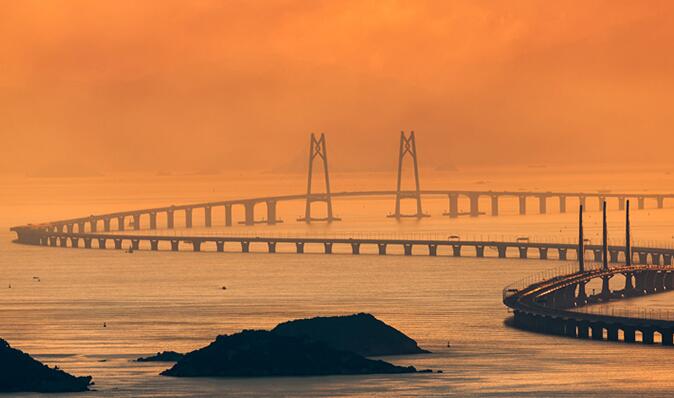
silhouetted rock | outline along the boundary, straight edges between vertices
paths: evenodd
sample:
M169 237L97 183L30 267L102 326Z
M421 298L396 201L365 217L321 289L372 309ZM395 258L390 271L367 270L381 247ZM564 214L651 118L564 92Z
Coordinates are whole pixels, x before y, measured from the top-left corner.
M182 358L184 354L173 351L163 351L151 356L138 358L136 361L139 362L176 362Z
M51 368L41 363L19 350L13 348L4 340L0 338L0 392L69 392L88 391L88 387L92 384L90 376L82 377L76 377L56 368Z
M321 341L336 349L351 351L364 356L374 356L397 355L430 353L418 346L416 341L371 315L366 312L347 316L319 317L290 321L279 324L272 331L276 333L288 336L303 336L312 340Z
M204 348L188 353L171 368L160 374L168 376L189 377L249 377L335 375L410 373L416 372L415 367L401 367L379 360L372 360L352 352L335 349L322 342L308 340L301 337L287 336L267 331L248 330L231 335L219 335L214 342Z

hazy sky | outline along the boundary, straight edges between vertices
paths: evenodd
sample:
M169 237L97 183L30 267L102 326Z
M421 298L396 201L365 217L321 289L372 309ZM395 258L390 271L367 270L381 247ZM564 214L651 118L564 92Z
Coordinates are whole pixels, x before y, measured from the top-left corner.
M441 167L510 164L636 161L674 164L674 2L668 1L316 1L0 1L0 132L2 139L0 170L40 173L50 169L74 170L90 163L95 170L221 170L245 168L265 169L303 167L309 132L322 130L328 135L329 153L336 169L380 169L394 166L400 129L415 129L423 165Z

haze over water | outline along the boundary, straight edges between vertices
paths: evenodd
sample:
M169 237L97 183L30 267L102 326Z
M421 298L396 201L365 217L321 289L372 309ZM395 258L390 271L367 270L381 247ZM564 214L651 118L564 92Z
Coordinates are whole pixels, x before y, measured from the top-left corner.
M22 178L3 175L0 204L0 312L0 337L43 361L78 375L92 374L96 383L95 396L257 396L261 395L366 397L374 394L406 396L485 395L508 396L566 396L570 393L600 396L660 396L671 391L671 356L667 348L595 342L534 334L506 327L503 322L509 316L501 302L502 287L535 272L567 264L556 261L453 257L401 256L399 248L390 248L391 255L312 254L323 248L307 246L307 254L293 255L294 247L279 245L279 255L265 254L265 246L253 247L259 253L239 254L237 246L228 246L228 253L154 252L44 248L12 244L9 226L137 208L301 192L306 189L303 174L248 174L192 175L161 177L153 175L114 175L86 178ZM217 335L252 328L269 328L284 320L319 315L355 313L368 311L414 338L433 355L389 358L397 364L442 370L442 374L377 376L247 379L176 379L157 376L168 365L138 364L131 359L163 350L187 351L207 344ZM575 204L568 202L569 214L558 214L555 198L550 200L547 215L537 215L537 201L528 203L529 216L516 216L516 202L503 201L500 217L463 218L451 220L440 215L448 206L446 197L423 202L432 218L399 223L384 216L392 211L393 201L389 198L335 200L335 212L344 219L331 225L297 223L294 219L302 214L303 202L281 203L278 210L284 224L224 227L224 219L214 212L215 228L196 228L189 233L274 235L279 234L389 234L393 236L501 235L572 241L577 234ZM422 172L422 189L524 189L550 191L674 192L674 184L667 169L584 173L574 170L527 169L500 171ZM673 242L669 226L674 219L674 203L665 203L665 209L648 208L633 213L634 240ZM391 189L395 180L391 173L335 173L332 190ZM671 293L626 302L674 310ZM623 215L612 202L613 211L609 212L610 236L619 241L623 233ZM599 212L588 213L585 228L592 239L599 232ZM262 205L257 218L267 216ZM181 227L170 233L188 233ZM195 225L203 222L195 212Z

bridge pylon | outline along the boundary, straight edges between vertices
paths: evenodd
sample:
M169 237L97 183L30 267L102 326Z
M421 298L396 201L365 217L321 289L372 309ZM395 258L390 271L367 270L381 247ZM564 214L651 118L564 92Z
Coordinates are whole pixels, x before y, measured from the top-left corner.
M330 185L326 144L326 139L323 132L317 140L315 133L311 133L310 140L307 191L306 199L305 216L297 220L309 223L313 221L325 221L329 223L333 221L341 220L333 215L332 200ZM325 193L316 193L312 192L313 163L317 157L322 161L325 186ZM313 202L324 202L326 205L326 217L312 217L311 210Z
M409 218L418 218L429 217L429 214L423 214L420 190L420 183L418 167L418 161L414 131L410 131L409 136L406 136L404 131L401 130L399 152L399 158L397 174L397 185L395 201L395 210L393 214L388 215L388 217L399 219L406 217ZM403 163L406 156L412 158L415 183L415 190L411 191L402 191L402 179ZM416 199L416 213L408 214L401 213L401 199Z

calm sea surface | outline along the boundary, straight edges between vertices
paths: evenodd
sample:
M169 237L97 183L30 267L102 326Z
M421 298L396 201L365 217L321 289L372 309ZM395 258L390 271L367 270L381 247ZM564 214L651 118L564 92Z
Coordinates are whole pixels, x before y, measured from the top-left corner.
M307 254L294 255L292 246L278 248L287 253L265 254L265 246L253 247L255 253L241 254L233 244L227 253L156 252L43 248L13 244L9 226L128 209L249 196L303 192L303 176L124 176L75 179L23 179L5 176L0 191L0 331L0 337L42 361L78 375L93 375L97 391L77 396L177 397L182 396L330 396L353 397L388 396L664 396L673 390L674 349L594 342L539 335L508 328L503 322L510 316L501 303L501 290L506 284L536 272L564 264L557 261L449 257L401 256L399 248L391 248L389 257L373 255L375 248L367 248L362 256L349 255L345 246L332 255L318 254L323 248L307 246ZM139 364L132 359L162 350L188 351L206 345L218 335L253 328L269 328L287 319L368 311L417 340L431 355L387 358L396 364L443 370L442 374L256 379L180 379L157 376L168 364ZM446 197L428 201L424 206L433 218L399 223L383 217L393 209L391 199L335 201L336 212L345 220L330 226L298 224L294 219L302 214L303 203L280 204L279 212L285 223L271 227L264 226L224 228L224 218L216 211L217 226L199 233L271 235L315 234L412 236L518 236L563 241L575 238L576 213L557 214L555 199L550 200L548 215L537 215L537 201L529 203L532 216L516 217L516 202L502 204L503 217L450 220L440 215L447 208ZM510 173L458 173L431 175L423 182L424 188L579 190L674 191L674 183L666 171L598 175L567 172L551 177L536 169L514 179ZM635 240L672 244L674 201L661 210L634 212ZM393 182L392 175L333 175L334 190L389 189ZM674 294L634 300L629 304L674 309ZM622 238L622 213L610 211L611 237L618 241ZM594 239L599 227L598 213L590 213L586 221L588 234ZM261 206L258 219L266 216Z

